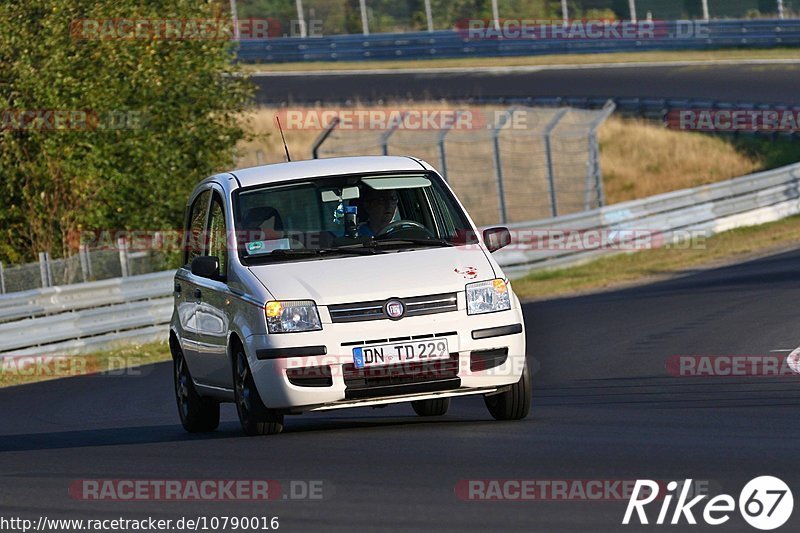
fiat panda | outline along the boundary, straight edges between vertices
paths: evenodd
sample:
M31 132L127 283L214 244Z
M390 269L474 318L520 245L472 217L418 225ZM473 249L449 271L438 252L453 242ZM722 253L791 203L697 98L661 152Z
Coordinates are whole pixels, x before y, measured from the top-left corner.
M245 434L279 434L287 414L409 402L418 416L444 416L453 398L481 394L492 417L501 421L526 418L531 402L531 378L526 359L525 328L519 301L493 254L512 240L506 227L479 231L445 180L428 164L416 158L386 156L337 158L268 165L222 173L203 180L188 197L183 265L174 278L174 305L169 342L174 364L174 387L181 423L190 432L213 431L219 424L220 402L234 402Z

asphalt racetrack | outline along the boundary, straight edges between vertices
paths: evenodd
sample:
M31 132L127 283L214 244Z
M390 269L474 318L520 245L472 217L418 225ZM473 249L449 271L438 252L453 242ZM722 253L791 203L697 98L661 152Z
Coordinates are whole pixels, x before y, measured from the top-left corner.
M499 69L461 69L450 71L401 72L323 73L275 73L252 77L258 88L255 101L260 104L284 104L318 102L369 102L413 99L492 100L503 98L552 97L682 98L729 102L779 103L789 105L800 105L800 64L729 64L716 65L666 66L638 66L606 65L596 68L586 67Z
M441 530L524 531L658 531L668 526L620 526L627 501L463 501L454 489L465 480L513 479L556 480L702 479L714 494L738 494L749 478L775 474L794 488L800 487L799 440L800 378L671 377L664 368L669 357L677 355L786 354L800 344L800 250L637 288L525 305L530 363L536 368L534 404L530 417L522 422L492 422L480 398L454 400L450 413L438 419L420 419L405 405L289 417L284 435L249 438L241 436L232 405L225 406L220 430L211 436L190 436L181 429L173 398L170 364L145 367L140 376L79 378L0 390L0 496L5 516L64 518L179 518L183 516L279 516L281 531ZM76 479L279 479L285 495L290 480L322 481L322 499L267 502L229 502L80 501L67 492ZM714 531L755 531L735 512L728 523ZM797 531L800 517L796 511L783 530ZM672 530L703 531L709 527L684 524ZM654 521L659 507L649 513Z

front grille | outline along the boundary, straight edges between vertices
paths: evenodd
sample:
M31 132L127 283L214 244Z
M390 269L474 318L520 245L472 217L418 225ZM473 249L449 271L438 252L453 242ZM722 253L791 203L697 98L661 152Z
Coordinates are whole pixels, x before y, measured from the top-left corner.
M373 301L333 305L327 306L333 323L355 322L387 319L391 318L385 312L386 299ZM454 311L458 310L456 293L445 293L435 295L407 298L397 298L405 305L405 313L403 317L417 316Z
M458 353L451 353L449 358L431 362L390 365L360 369L356 368L354 364L350 363L343 365L343 375L346 388L346 399L367 398L451 389L460 387L460 381L458 377L459 359Z
M424 334L400 337L384 338L342 342L343 347L368 345L417 340L433 338L449 337L458 335L457 331L451 331L447 332L444 332L432 334Z

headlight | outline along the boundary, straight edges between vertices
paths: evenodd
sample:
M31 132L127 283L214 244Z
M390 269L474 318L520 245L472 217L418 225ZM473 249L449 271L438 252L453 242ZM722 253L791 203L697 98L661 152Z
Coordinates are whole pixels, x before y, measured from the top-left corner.
M467 311L469 315L488 313L507 310L511 308L509 287L507 283L501 279L494 279L494 280L469 284L466 287Z
M302 300L298 301L271 301L266 304L265 310L268 328L269 333L286 333L321 330L322 326L316 306L314 302L309 300Z

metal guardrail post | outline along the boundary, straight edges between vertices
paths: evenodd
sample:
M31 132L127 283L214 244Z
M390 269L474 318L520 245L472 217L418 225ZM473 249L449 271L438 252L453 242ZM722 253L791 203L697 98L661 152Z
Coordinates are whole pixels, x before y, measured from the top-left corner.
M432 13L431 0L424 0L428 32L431 33L434 31L434 23Z
M369 30L368 17L367 11L366 0L360 0L359 4L360 4L361 19L362 25L362 31L364 36L368 36L370 34Z
M48 285L50 287L54 286L53 276L52 272L50 252L45 252L45 268Z
M5 294L6 292L4 273L3 264L0 260L0 294Z
M601 113L593 120L590 126L588 138L589 146L589 155L587 173L587 180L584 197L584 210L588 210L592 208L590 191L594 190L594 195L598 203L597 207L602 207L604 204L604 191L600 166L600 159L599 146L597 136L597 130L602 123L615 111L616 105L613 100L608 100L602 109Z
M551 140L552 131L569 110L569 108L565 108L558 111L548 124L544 127L543 135L545 147L545 153L547 169L547 175L550 199L551 207L551 213L552 217L558 216L557 197L555 185Z
M121 273L122 277L128 277L129 275L128 253L126 240L122 237L118 237L117 241L119 252L119 257L121 269Z
M319 150L322 145L328 138L341 121L336 116L315 141L312 147L312 158L317 159L319 158L318 154Z
M92 260L92 255L90 250L89 249L88 245L85 245L87 265L87 273L88 277L90 280L94 279Z
M390 126L384 134L382 134L381 139L382 152L384 156L388 156L388 145L390 137L391 137L403 122L406 116L407 116L407 112L403 112L398 119L395 124L391 124Z
M48 281L46 260L46 256L45 252L39 252L39 263L41 283L42 288L45 288L49 286Z
M81 245L78 251L80 263L83 282L87 282L90 278L89 271L88 254L87 245Z
M502 165L502 158L500 152L500 147L499 136L500 130L504 127L517 108L512 107L505 112L500 118L492 131L493 151L493 155L497 184L499 212L500 218L500 224L506 224L508 220L507 215L503 174Z

